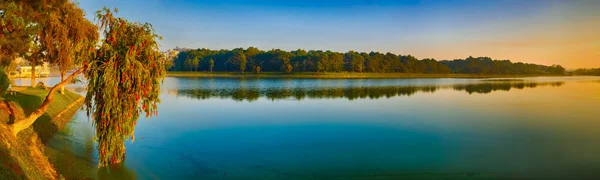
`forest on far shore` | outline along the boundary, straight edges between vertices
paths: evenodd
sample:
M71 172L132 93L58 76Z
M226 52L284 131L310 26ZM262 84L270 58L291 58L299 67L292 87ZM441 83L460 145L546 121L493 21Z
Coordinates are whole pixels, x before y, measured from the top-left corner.
M413 73L446 74L454 73L467 74L564 74L566 69L559 65L553 65L549 66L517 62L512 62L508 60L494 60L488 57L469 57L465 59L446 60L420 59L410 55L398 55L391 53L369 52L370 53L351 51L344 53L328 51L314 50L307 51L301 49L290 51L276 49L265 51L252 47L246 49L238 48L230 50L190 49L181 51L174 59L174 66L170 68L171 71L230 72L252 72L256 73L265 72L342 72L395 73Z
M594 68L590 69L578 69L573 71L572 74L581 75L585 75L600 76L600 68Z

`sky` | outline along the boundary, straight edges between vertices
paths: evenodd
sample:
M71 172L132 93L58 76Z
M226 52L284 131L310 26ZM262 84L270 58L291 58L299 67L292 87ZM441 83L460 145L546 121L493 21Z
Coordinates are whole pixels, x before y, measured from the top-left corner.
M247 1L238 0L79 0L79 4L88 14L88 18L93 19L93 13L103 7L118 8L120 16L133 21L149 22L164 39L160 43L162 51L176 47L220 49L246 48L252 46L265 50L275 49L292 50L298 49L313 50L328 50L342 52L353 50L363 52L378 51L405 55L409 54L419 58L434 58L438 60L448 60L460 58L486 56L495 59L508 59L513 61L548 65L559 64L568 69L600 67L600 0L419 0L397 0L393 1L373 0L262 0Z

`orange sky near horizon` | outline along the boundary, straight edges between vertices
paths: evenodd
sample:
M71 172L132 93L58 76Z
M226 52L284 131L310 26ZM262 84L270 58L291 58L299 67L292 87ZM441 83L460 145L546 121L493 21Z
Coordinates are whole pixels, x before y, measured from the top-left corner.
M390 52L403 55L412 55L420 59L431 58L438 60L463 59L470 56L479 57L483 56L494 59L546 65L559 64L567 69L588 68L600 68L600 0L455 0L451 1L403 0L390 1L336 0L324 1L310 0L262 1L226 0L212 1L195 1L189 0L176 3L157 0L144 1L140 0L129 1L82 1L81 6L89 13L104 7L118 7L122 16L135 21L152 23L156 30L165 39L159 43L162 51L176 47L195 48L226 49L256 47L263 50L277 49L290 50L302 49L309 50L329 50L339 52L345 52L352 50L362 52ZM94 18L88 14L90 21Z
M559 64L568 69L585 68L600 68L600 11L599 7L584 3L565 3L557 2L543 8L534 16L489 23L484 25L479 29L462 32L466 35L475 34L476 38L463 40L458 42L441 43L434 46L409 48L405 51L420 58L429 57L437 59L462 59L470 55L475 57L486 56L495 59L509 59L514 62L520 62L542 64L546 65Z

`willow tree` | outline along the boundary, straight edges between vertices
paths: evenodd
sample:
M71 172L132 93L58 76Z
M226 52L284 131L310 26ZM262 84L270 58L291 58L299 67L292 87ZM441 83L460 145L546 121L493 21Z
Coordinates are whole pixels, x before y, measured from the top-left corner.
M146 117L157 115L157 103L159 103L160 85L165 75L164 63L165 59L159 51L156 40L160 38L150 24L133 23L121 18L114 17L110 9L105 8L97 12L97 16L104 38L100 47L97 51L95 60L85 64L86 71L85 76L88 80L85 104L88 116L92 117L96 132L96 138L98 142L99 166L122 162L125 152L124 141L128 138L134 139L134 129L139 116L144 113Z
M16 136L21 131L28 128L40 117L45 113L53 100L56 91L73 80L77 76L83 73L87 80L87 92L84 103L88 115L93 119L93 123L96 129L96 138L98 142L99 166L104 166L113 163L118 163L122 161L125 153L124 142L128 137L133 140L135 127L138 117L143 114L147 117L157 114L157 103L159 103L160 84L164 78L165 74L164 64L165 58L159 53L157 41L160 38L150 24L133 23L122 18L117 18L110 9L105 8L96 13L99 26L102 33L101 45L97 46L95 42L69 39L70 35L53 39L58 42L67 44L72 43L72 47L76 47L73 53L80 59L64 59L68 63L78 64L78 60L82 62L77 70L50 89L41 106L23 119L17 120L8 126L12 134ZM86 33L91 33L87 27L77 26L68 26L68 32L84 31ZM38 31L46 37L53 31ZM46 51L51 44L40 44ZM82 16L82 13L74 13L74 16ZM36 21L38 25L45 21ZM54 58L62 56L49 56ZM55 58L55 62L61 62Z

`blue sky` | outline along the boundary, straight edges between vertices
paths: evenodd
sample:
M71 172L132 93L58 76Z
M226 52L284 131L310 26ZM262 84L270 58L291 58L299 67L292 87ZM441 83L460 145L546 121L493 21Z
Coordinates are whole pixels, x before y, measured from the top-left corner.
M231 0L211 0L207 1L177 0L168 1L152 0L108 0L102 1L80 0L80 6L90 14L105 6L118 8L121 16L131 20L151 23L164 38L160 45L162 50L174 48L175 46L193 48L228 49L253 46L263 49L281 48L286 50L299 49L318 49L345 52L349 50L391 52L401 54L411 54L421 58L451 59L472 56L489 56L493 58L545 64L562 64L569 68L600 66L600 53L593 52L600 47L600 24L599 1L587 0L564 1L554 0L525 0L521 1L505 0L493 1L481 0L477 1L457 0L444 1L428 0L385 1L367 0L310 0L302 1L290 0L286 1L264 0L253 1Z

